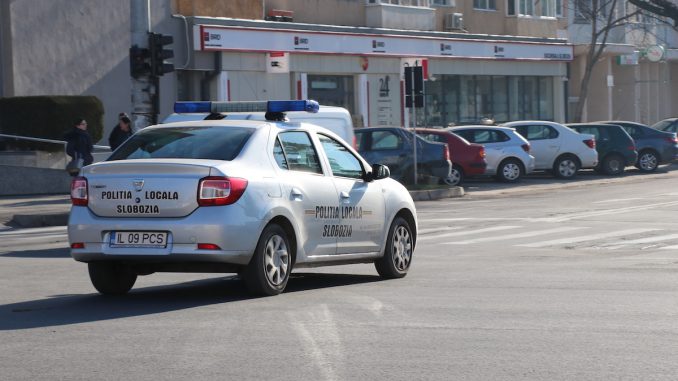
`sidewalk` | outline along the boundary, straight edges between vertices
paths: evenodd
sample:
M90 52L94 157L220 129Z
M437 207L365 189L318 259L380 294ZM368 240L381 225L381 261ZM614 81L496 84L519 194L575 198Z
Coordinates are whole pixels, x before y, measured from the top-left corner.
M29 196L6 196L0 197L0 228L4 226L19 228L23 228L49 226L62 226L67 224L69 214L71 205L70 199L70 195L33 195Z

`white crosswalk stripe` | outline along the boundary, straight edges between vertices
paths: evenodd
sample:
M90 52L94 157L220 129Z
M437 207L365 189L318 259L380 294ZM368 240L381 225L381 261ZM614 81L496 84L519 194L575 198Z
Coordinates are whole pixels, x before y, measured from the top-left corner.
M497 227L492 227L473 230L465 230L460 232L446 233L428 236L419 237L419 241L424 240L429 240L461 236L483 233L520 228L520 226L495 226Z
M642 228L638 229L631 229L621 230L614 232L607 232L603 233L572 237L525 244L519 244L515 246L535 248L563 244L576 243L596 240L623 236L627 235L644 233L659 230L657 229L649 229Z
M563 227L561 228L557 228L542 230L523 232L525 233L518 233L495 236L486 237L467 240L451 242L445 242L445 244L454 245L463 245L475 243L480 243L497 241L506 240L511 240L515 242L516 239L534 237L542 235L560 233L583 229L580 227Z
M632 245L637 244L653 243L678 239L678 234L670 234L664 235L659 236L649 237L632 240L626 240L614 243L605 244L603 245L598 245L610 249L616 249L621 248Z

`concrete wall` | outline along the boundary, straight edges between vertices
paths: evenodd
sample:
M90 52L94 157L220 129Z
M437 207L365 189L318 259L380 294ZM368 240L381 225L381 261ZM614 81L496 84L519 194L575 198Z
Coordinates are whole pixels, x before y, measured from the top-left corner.
M3 32L1 37L3 66L3 96L56 95L95 95L104 103L104 143L115 123L119 112L131 112L131 81L129 72L130 24L130 0L32 0L28 1L2 1L0 7L4 11L0 19ZM175 44L185 44L182 21L172 18L172 0L151 0L152 31L175 35ZM161 114L165 115L170 112L176 91L174 73L161 78ZM186 57L175 57L180 61L179 66Z

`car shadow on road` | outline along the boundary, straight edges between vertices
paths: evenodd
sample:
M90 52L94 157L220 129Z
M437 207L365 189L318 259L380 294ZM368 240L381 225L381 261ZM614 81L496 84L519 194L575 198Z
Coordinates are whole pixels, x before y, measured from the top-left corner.
M3 253L0 249L0 257L21 258L70 258L70 249L66 248L53 248L55 249L34 250L16 251L9 252Z
M237 275L193 281L176 284L133 289L129 294L121 296L103 296L98 294L66 295L55 295L42 299L0 305L0 331L59 326L116 319L137 316L149 315L217 304L259 299L250 295ZM317 273L307 273L293 273L285 291L279 298L299 292L379 281L381 278L375 275L368 275Z

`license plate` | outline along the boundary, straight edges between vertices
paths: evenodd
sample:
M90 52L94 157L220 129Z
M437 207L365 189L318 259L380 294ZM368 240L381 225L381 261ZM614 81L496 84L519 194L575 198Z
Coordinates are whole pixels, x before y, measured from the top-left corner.
M134 231L117 231L115 232L111 232L110 239L110 245L113 247L137 247L160 248L166 248L167 242L168 232Z

